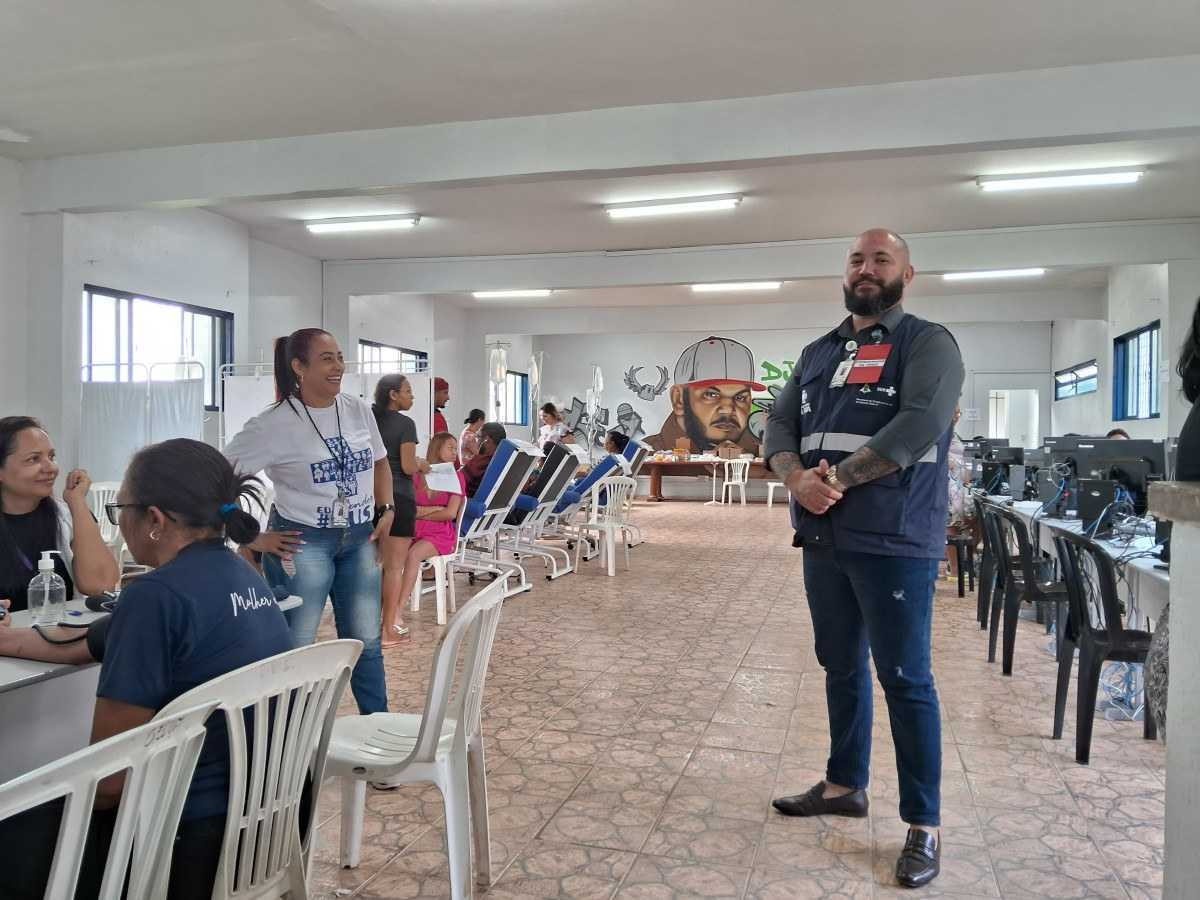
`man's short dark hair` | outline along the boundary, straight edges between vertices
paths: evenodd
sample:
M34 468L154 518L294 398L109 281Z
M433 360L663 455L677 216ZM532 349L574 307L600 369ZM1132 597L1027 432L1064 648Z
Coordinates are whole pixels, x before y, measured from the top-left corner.
M488 422L483 425L481 429L481 434L497 446L508 437L504 426L496 422Z

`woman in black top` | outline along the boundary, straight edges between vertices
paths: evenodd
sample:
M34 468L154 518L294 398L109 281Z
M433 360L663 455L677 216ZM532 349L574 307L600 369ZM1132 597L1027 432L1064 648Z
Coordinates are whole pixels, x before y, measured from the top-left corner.
M1176 460L1175 481L1200 481L1200 404L1196 403L1200 395L1200 298L1193 314L1192 326L1181 349L1177 369L1182 381L1182 391L1187 400L1193 405L1180 433Z
M50 438L37 421L29 417L15 416L0 419L0 598L9 599L11 611L26 609L28 584L36 574L41 552L55 549L60 555L55 558L55 569L66 584L68 600L74 593L97 594L115 587L120 577L115 557L104 542L98 526L88 507L87 498L91 482L85 470L74 470L67 475L62 503L53 497L54 486L60 471Z
M429 464L416 454L418 438L415 422L403 412L411 409L414 403L413 387L403 374L390 374L381 377L376 386L373 409L392 473L395 511L390 534L383 542L382 621L381 643L384 648L396 646L408 637L408 630L401 620L401 586L406 558L412 542L416 518L416 508L412 475L417 472L429 472Z

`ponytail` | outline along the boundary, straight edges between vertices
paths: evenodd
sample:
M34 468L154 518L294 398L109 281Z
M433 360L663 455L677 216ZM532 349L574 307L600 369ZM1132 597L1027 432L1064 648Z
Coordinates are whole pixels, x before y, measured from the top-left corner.
M210 445L190 439L173 439L143 448L131 460L125 476L125 486L138 505L159 507L187 527L222 535L239 544L251 543L260 533L259 521L246 510L252 504L263 505L259 480L253 476L238 474L226 458Z
M280 337L275 340L273 353L274 367L274 376L277 404L293 397L299 397L300 391L299 381L291 364L293 360L298 360L307 365L310 359L311 342L318 336L329 334L325 330L318 328L302 328L285 337Z

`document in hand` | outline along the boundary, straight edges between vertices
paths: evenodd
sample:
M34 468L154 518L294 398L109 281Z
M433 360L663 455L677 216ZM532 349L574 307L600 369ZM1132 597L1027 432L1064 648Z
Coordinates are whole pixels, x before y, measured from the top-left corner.
M461 484L457 473L452 463L439 463L431 466L430 471L423 476L428 490L446 492L456 494L462 494Z

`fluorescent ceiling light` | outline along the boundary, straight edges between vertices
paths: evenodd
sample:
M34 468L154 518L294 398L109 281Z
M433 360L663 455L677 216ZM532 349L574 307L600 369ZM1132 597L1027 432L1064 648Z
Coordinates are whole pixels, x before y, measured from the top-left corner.
M1046 268L1025 268L1021 269L943 273L943 280L947 282L998 279L1035 277L1039 277L1045 274Z
M550 296L553 292L551 289L527 289L523 290L511 290L477 291L473 292L473 297L480 299L504 299L527 298L538 298Z
M620 219L664 215L671 215L734 209L740 204L743 196L736 194L654 200L607 205L605 209L612 219Z
M738 291L768 291L780 289L782 281L761 281L759 282L741 282L694 284L690 287L693 292L703 293Z
M362 232L404 229L415 227L420 220L420 215L405 216L386 215L378 216L351 217L306 221L305 225L309 232L316 234Z
M997 192L1065 188L1125 185L1136 183L1144 174L1144 169L1120 169L1118 170L1100 170L1001 176L982 176L976 179L978 187L984 192Z

